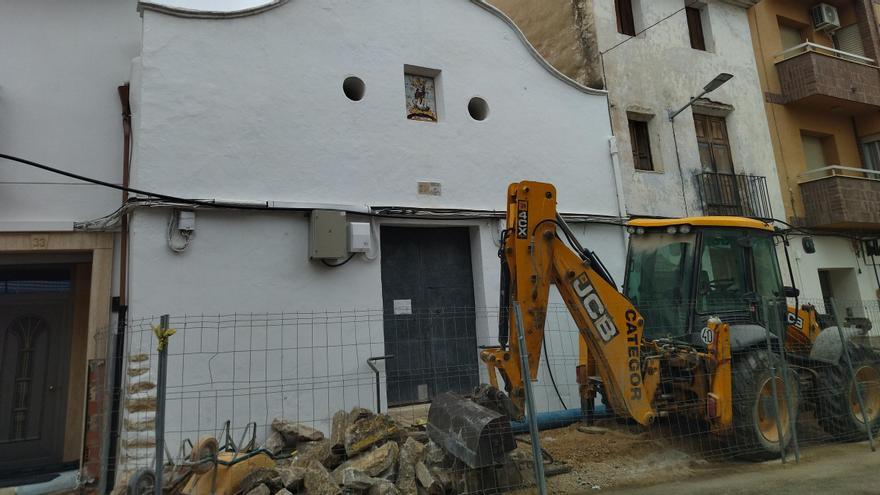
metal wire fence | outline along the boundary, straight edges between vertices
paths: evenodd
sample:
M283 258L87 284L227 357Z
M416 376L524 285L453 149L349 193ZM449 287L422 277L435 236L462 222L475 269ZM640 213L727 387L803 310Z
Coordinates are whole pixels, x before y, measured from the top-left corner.
M800 450L819 443L865 440L880 422L880 354L876 349L880 311L875 301L835 301L797 300L804 312L789 315L785 302L740 300L720 305L725 310L704 314L668 301L638 304L646 324L637 361L603 359L598 351L582 355L579 331L564 305L550 305L546 313L539 371L528 396L541 435L533 437L521 411L483 387L490 379L479 357L482 348L497 346L498 308L439 308L405 314L379 310L191 315L131 318L126 325L121 387L105 391L119 394L122 406L113 422L107 406L89 421L106 424L118 437L118 449L102 462L113 464L118 493L142 480L135 492L148 493L157 473L167 493L369 493L498 493L520 489L534 494L536 483L546 478L553 494L618 483L643 483L702 462L732 458L797 460ZM656 414L640 425L628 409L633 391L609 386L606 367L631 378ZM659 452L664 459L641 468L601 475L613 465L629 465ZM144 479L161 452L166 468ZM163 329L173 329L164 352L158 351ZM477 399L450 406L448 393ZM729 326L729 347L717 343L728 339L713 317ZM168 361L163 385L160 360ZM537 455L544 473L535 474Z

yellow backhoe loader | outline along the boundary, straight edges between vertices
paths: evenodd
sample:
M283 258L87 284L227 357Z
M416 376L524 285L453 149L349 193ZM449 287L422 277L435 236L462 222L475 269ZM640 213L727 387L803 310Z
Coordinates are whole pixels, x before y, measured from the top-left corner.
M511 419L522 419L525 395L516 322L511 306L519 304L531 379L537 379L551 284L556 286L580 332L580 360L577 373L583 410L589 419L597 396L616 414L648 426L658 418L675 415L696 419L741 457L760 459L776 456L790 443L799 409L814 407L824 429L836 434L856 433L880 427L880 369L876 353L854 342L866 329L844 330L857 380L853 380L842 357L843 345L836 329L820 329L815 307L788 308L787 297L795 298L798 290L783 285L775 244L782 239L771 225L758 220L735 217L698 217L667 220L641 219L629 221L630 245L622 293L597 256L581 245L556 209L556 190L551 184L535 182L510 184L507 195L507 219L499 255L502 263L499 345L479 351L490 380L469 399L444 394L434 399L429 414L429 435L473 468L493 464L514 442L505 435ZM855 401L857 381L863 401Z

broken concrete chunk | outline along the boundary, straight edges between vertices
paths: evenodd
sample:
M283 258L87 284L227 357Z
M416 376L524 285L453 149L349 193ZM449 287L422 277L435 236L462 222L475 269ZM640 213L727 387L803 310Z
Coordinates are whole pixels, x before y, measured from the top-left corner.
M308 426L282 419L277 418L272 421L272 429L282 434L288 445L306 441L317 441L323 439L324 435L322 432Z
M368 418L362 419L348 426L345 433L345 450L348 456L352 456L358 453L366 451L371 447L379 443L397 436L401 433L401 429L393 419L389 415L383 414Z
M245 493L248 495L271 495L269 488L264 484L260 484Z
M265 484L268 490L267 495L273 493L283 487L278 472L273 469L265 468L259 468L250 472L242 478L239 484L239 490L241 493L248 494L260 484Z
M432 441L429 441L426 446L425 461L426 465L433 466L446 465L449 458L446 451Z
M406 495L416 495L417 493L415 468L417 463L423 461L426 453L426 447L411 437L406 440L400 450L397 481L396 485L401 494Z
M342 461L342 456L334 452L332 448L332 441L328 439L323 439L318 441L301 443L298 447L297 454L297 458L293 465L298 466L305 466L312 460L319 462L328 469L332 469L338 466Z
M355 407L348 413L347 424L348 426L362 419L366 419L375 416L373 412L368 409L360 407Z
M304 488L305 468L294 466L282 468L277 471L284 487L293 492L298 492Z
M389 481L385 480L380 480L379 482L371 487L367 493L369 495L401 495L401 493L394 484Z
M415 470L416 472L416 477L420 485L425 488L429 494L441 494L443 490L441 485L423 462L417 462Z
M268 436L263 448L270 452L274 455L282 451L287 445L287 444L283 436L278 432L273 430Z
M305 472L304 483L307 493L311 495L340 495L341 491L339 487L333 480L325 467L316 461L311 461L305 468Z
M387 480L372 477L366 474L366 473L355 468L345 468L342 473L342 485L346 488L361 491L368 490L369 488Z
M376 477L388 469L396 463L399 452L399 448L397 444L393 442L389 442L372 451L363 454L347 461L333 471L333 479L339 484L341 484L343 471L348 468L354 468L361 471L372 477Z
M293 495L293 493L288 490L284 488L282 488L282 489L275 493L275 495Z
M333 450L341 454L344 454L344 447L345 431L348 425L348 419L349 415L345 410L340 410L335 413L332 419L330 439Z

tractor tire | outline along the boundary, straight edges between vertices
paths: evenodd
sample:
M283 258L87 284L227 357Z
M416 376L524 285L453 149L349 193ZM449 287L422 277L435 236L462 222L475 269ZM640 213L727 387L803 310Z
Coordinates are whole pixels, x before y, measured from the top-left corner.
M765 349L757 349L747 353L735 355L733 359L732 381L733 397L733 431L728 440L728 446L733 454L737 457L750 460L768 460L780 456L781 446L787 450L792 438L792 430L796 425L799 397L798 376L789 368L787 380L789 389L786 397L782 372L782 359L776 354ZM776 380L778 412L783 434L782 442L779 441L779 431L773 405L773 375L770 368L776 368Z
M859 403L855 388L855 381L851 375L845 357L841 356L837 364L824 366L817 370L817 388L815 396L815 407L817 419L821 427L836 439L846 441L865 439L867 434L866 422ZM867 421L873 433L880 430L880 356L868 349L853 345L849 346L853 369L860 385L867 416Z

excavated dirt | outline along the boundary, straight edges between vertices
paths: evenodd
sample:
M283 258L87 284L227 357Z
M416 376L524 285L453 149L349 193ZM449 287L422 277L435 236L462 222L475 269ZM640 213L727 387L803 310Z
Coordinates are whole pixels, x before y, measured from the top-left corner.
M709 469L712 465L696 454L688 453L689 449L676 447L653 440L648 432L631 432L625 426L603 425L607 430L604 434L583 433L576 424L565 428L543 431L541 435L542 448L554 459L555 463L546 465L548 470L557 463L563 463L571 468L571 472L548 477L548 492L555 494L579 494L623 486L630 486L678 480L693 476L697 470ZM518 495L533 493L531 489L512 492ZM520 448L531 448L524 443Z

